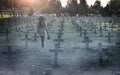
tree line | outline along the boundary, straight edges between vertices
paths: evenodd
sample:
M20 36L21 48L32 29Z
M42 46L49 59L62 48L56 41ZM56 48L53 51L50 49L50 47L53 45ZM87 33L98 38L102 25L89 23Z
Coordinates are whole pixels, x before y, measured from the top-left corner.
M87 2L85 1L87 0L80 0L80 3L77 2L77 0L68 0L67 3L66 7L62 7L60 1L61 0L51 0L47 2L47 0L46 1L46 3L49 3L45 5L41 11L44 13L55 13L59 14L60 13L65 13L63 14L67 13L71 16L73 16L77 14L80 16L83 15L81 16L86 15L84 16L89 15L101 14L103 16L110 16L115 15L120 16L120 0L110 0L106 6L104 8L101 4L101 1L97 0L95 1L94 5L88 6Z
M97 0L95 1L94 5L88 6L87 2L85 1L87 0L80 0L80 3L77 2L77 0L68 0L67 3L66 7L62 7L60 0L37 0L40 2L36 2L33 6L21 4L18 4L18 2L15 2L19 0L0 0L0 7L1 5L0 9L6 9L19 8L23 8L27 7L28 8L29 6L30 10L32 8L36 10L40 10L42 14L43 13L46 13L51 14L49 13L54 13L58 14L58 15L62 13L63 14L69 14L71 16L75 16L77 14L79 16L93 15L100 14L103 16L110 16L115 15L120 16L120 0L110 0L106 6L104 8L101 4L101 1Z

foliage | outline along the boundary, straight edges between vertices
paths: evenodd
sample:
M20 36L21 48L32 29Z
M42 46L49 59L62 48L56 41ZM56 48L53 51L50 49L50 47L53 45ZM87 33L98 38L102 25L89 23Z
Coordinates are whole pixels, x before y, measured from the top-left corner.
M116 15L120 14L120 0L111 0L109 3L109 12L112 14L116 14Z
M102 12L103 7L101 6L101 2L98 0L96 0L96 1L93 6L90 7L90 13L95 14L101 14Z
M48 2L47 6L42 9L42 12L49 13L55 13L62 7L61 4L60 0L52 0L48 1Z
M81 15L87 15L89 10L87 9L89 9L87 4L86 0L80 0L80 3L78 9L78 13Z
M77 14L78 12L78 5L77 0L68 0L66 8L66 12L68 13L72 16Z
M87 4L86 0L80 0L80 3L78 4L77 0L68 0L66 7L63 8L61 5L61 4L60 0L42 0L38 1L38 2L34 4L34 8L36 8L36 9L41 11L43 13L54 13L58 14L63 13L67 13L71 15L71 16L75 16L77 14L81 15L96 14L102 14L104 16L110 16L115 15L120 16L120 0L110 0L110 2L105 6L107 7L103 7L102 8L101 3L99 0L95 0L97 1L93 4L95 5L91 5L90 8ZM18 8L18 10L21 10L21 8L24 9L22 8L27 8L31 9L31 6L22 4L19 2L17 2L22 0L0 0L0 10L10 10Z

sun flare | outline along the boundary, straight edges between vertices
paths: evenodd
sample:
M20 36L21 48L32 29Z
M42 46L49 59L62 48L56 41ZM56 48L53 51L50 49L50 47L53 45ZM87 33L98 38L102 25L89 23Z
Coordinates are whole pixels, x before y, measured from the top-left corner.
M18 3L24 5L30 5L30 6L34 4L35 0L18 0Z

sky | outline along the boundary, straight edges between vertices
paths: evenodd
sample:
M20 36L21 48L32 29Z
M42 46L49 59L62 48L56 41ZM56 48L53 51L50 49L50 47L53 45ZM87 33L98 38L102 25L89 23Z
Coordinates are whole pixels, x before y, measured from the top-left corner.
M106 4L111 0L100 0L103 7L104 6L105 8ZM86 0L89 6L92 4L93 5L96 0ZM59 0L62 2L62 6L65 7L67 3L68 0ZM78 1L79 1L80 0L78 0Z

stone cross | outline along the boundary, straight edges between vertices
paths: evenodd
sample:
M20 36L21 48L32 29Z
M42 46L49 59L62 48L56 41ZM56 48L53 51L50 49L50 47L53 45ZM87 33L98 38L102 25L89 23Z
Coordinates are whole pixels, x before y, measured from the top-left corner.
M110 44L111 41L111 37L112 39L113 35L112 36L110 31L106 37L108 37L108 41Z
M105 31L107 31L107 28L106 30L107 26L105 23L104 26L103 26Z
M37 36L38 38L37 33L34 33L34 37L33 37L35 42L36 40L37 42Z
M100 27L100 37L103 37L102 27Z
M105 62L104 57L104 50L103 52L104 49L102 47L102 43L98 43L98 49L99 61L99 65L102 66L106 63L103 62Z
M94 24L93 29L94 33L97 34L97 30L96 32L97 28Z
M9 41L9 36L10 32L9 29L5 29L7 30L4 32L6 35L6 41Z
M61 44L61 39L59 38L57 39L56 39L58 47L59 49Z
M61 23L61 30L64 31L64 20L62 20Z
M113 32L115 27L112 23L110 27L111 29L112 34Z
M98 43L98 51L101 52L102 52L102 43Z
M27 28L26 32L29 33L29 24L27 22L26 30Z
M59 29L59 31L58 35L62 36L64 34L62 29Z
M18 27L20 28L16 27L16 32L18 32L18 35L20 38L21 34L20 34L22 31L20 27Z
M80 37L82 37L82 30L83 30L81 26L79 28Z
M28 34L25 34L25 38L24 38L20 40L25 41L25 46L28 47L28 41L30 40L31 42L31 38L28 37Z
M86 36L85 40L81 42L84 42L86 45L86 49L89 49L89 43L93 41L89 39L89 36Z
M62 39L62 37L63 33L64 34L60 29L56 40L55 38L54 41L59 41L57 40L64 41L64 39Z
M13 62L10 60L12 60L12 56L16 54L16 52L12 51L12 47L10 46L6 47L9 48L7 50L2 52L3 55L7 56L8 62L9 67L12 67Z
M61 50L58 48L58 44L55 44L55 49L51 50L48 51L55 53L54 62L54 67L58 67L58 54L59 52L63 52L63 50Z
M58 35L56 40L55 38L54 41L59 41L57 40L63 41L65 40L61 38L63 37L60 35Z
M25 46L28 47L28 35L26 33L25 38L26 42L25 40Z
M87 32L87 30L84 30L83 34L84 36L84 40L86 40Z

